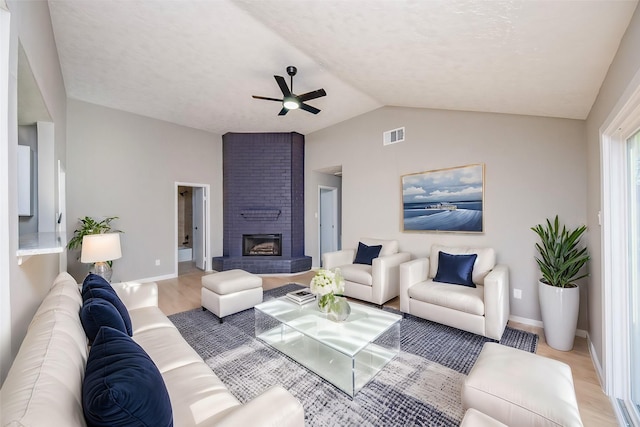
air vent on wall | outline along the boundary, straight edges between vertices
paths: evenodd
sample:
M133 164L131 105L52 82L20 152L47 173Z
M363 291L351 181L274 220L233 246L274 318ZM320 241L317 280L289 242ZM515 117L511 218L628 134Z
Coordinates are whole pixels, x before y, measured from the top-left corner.
M403 142L405 137L405 127L394 129L389 131L383 132L383 145L387 145L394 144L399 142Z

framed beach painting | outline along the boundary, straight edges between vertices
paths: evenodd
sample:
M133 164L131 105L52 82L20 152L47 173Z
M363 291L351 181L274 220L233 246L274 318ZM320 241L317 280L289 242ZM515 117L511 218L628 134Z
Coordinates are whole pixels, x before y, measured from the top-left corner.
M484 164L472 164L464 166L403 175L401 179L402 189L402 232L448 232L483 233L484 179Z

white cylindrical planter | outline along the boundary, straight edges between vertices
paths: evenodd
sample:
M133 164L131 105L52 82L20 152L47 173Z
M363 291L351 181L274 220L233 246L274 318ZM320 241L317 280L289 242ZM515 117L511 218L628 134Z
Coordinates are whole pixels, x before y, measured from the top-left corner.
M551 286L539 281L538 289L540 306L546 341L549 346L555 349L563 351L570 351L573 347L579 311L579 302L580 290L578 286L570 288L562 288Z

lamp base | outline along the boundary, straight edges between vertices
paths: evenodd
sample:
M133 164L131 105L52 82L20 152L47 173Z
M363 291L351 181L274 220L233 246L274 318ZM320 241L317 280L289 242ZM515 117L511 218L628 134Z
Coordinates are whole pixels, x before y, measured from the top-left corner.
M104 278L107 282L111 283L112 273L112 269L107 262L96 262L94 265L94 274L98 275Z

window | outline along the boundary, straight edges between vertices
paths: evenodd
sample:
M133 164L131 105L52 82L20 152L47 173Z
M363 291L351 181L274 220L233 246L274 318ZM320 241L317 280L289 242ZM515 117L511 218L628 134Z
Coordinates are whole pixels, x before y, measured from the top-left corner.
M603 376L605 392L612 400L619 422L624 425L640 426L640 323L640 159L640 73L627 91L626 102L603 128L601 136L602 228L602 286L604 334L603 361Z
M629 183L629 243L630 265L628 290L628 317L629 327L627 339L630 356L629 373L629 391L631 410L640 412L640 130L627 140Z

